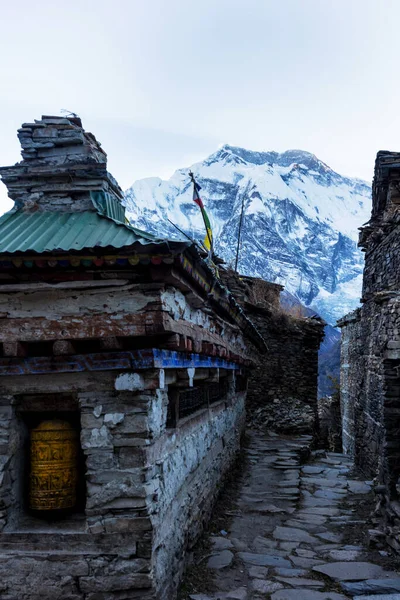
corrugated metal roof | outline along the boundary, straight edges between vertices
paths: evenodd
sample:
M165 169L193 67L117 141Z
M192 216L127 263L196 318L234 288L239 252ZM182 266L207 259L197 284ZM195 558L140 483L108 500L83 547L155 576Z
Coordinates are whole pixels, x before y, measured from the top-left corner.
M114 198L111 194L103 191L91 191L90 194L93 205L95 206L99 214L110 218L121 223L126 223L125 210L121 203Z
M20 210L13 210L0 217L0 253L10 253L31 251L39 253L57 251L76 251L87 249L104 248L108 247L121 248L137 243L144 245L165 243L166 240L158 239L150 234L141 231L129 225L125 225L91 211L69 213L53 212L39 212L31 213Z

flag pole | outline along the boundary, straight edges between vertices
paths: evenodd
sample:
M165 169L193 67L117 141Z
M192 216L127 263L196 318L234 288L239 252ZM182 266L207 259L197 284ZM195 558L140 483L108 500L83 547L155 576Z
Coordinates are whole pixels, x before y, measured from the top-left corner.
M238 263L239 257L239 252L241 236L242 226L243 217L244 209L244 205L245 193L243 193L242 198L241 212L240 216L239 225L238 235L237 246L235 264L235 272L237 272Z
M210 248L210 254L212 258L213 252L213 241L211 237L210 236L206 221L203 210L201 208L201 212L206 232L208 240L209 240ZM197 194L197 185L192 171L189 171L189 175L193 184L194 188Z

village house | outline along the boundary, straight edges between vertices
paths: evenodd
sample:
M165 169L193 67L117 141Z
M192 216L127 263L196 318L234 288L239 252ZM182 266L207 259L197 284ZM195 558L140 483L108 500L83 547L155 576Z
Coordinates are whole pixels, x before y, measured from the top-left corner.
M2 600L173 600L185 562L185 551L194 544L208 519L220 482L235 460L244 426L249 371L254 364L262 372L260 358L268 352L268 326L274 310L265 308L263 336L229 290L191 242L159 239L130 225L125 216L122 191L107 170L107 156L93 135L84 131L80 118L43 116L41 120L23 124L19 132L23 160L14 166L0 168L0 174L16 207L0 218L0 591ZM310 404L316 406L316 360L323 325L315 323L316 332L301 365L307 364L299 390ZM272 366L285 372L283 351ZM295 355L308 341L299 334ZM271 399L283 397L276 381ZM294 396L300 379L291 382Z
M344 451L355 457L356 466L367 476L375 479L378 511L386 521L389 538L396 549L400 549L398 538L400 527L399 481L400 473L400 269L399 265L400 247L400 153L382 151L377 154L373 187L373 207L370 221L361 228L359 245L365 252L365 264L361 307L338 322L342 330L341 365L341 395Z

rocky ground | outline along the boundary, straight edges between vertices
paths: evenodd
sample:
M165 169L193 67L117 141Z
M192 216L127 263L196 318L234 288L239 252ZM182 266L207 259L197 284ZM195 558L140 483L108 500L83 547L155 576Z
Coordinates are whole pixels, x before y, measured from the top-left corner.
M291 437L253 432L248 436L244 456L245 468L238 468L216 508L212 524L208 533L196 548L179 593L179 600L346 600L400 600L400 561L386 549L366 545L368 525L365 516L369 510L368 501L371 497L371 482L365 482L353 476L351 461L344 455L320 451L310 453L311 438L306 435Z

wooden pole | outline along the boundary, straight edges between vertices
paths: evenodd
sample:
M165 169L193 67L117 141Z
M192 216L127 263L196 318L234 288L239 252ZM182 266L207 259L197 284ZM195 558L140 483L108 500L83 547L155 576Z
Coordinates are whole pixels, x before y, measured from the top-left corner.
M243 218L244 208L245 193L243 193L242 198L241 212L240 217L238 235L237 246L235 264L235 272L239 272L237 270L239 257L239 253L241 236Z

